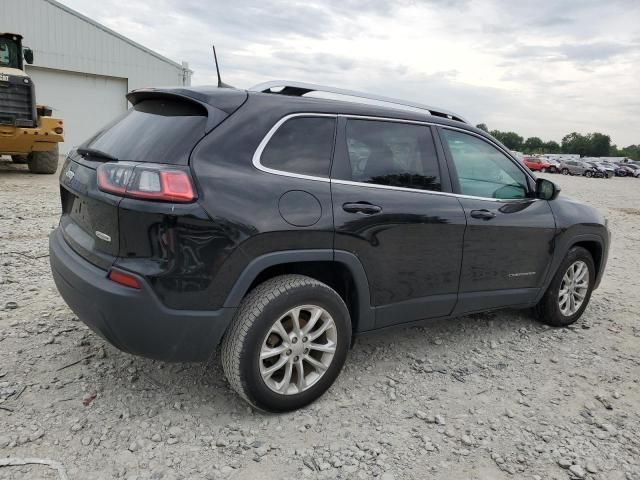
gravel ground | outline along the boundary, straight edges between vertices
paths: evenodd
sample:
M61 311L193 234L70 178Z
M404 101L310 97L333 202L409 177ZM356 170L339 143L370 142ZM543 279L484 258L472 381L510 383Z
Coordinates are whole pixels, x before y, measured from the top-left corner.
M571 328L553 329L535 322L527 312L507 311L432 322L425 327L407 328L358 340L338 381L320 401L298 412L273 416L253 411L228 388L217 358L208 365L167 364L130 356L112 348L78 321L60 298L49 273L46 236L57 223L59 212L57 177L28 175L25 167L0 161L0 267L0 478L71 479L353 478L410 479L640 479L640 331L638 299L640 274L640 180L620 178L606 180L548 175L568 194L600 208L608 216L614 237L606 275L582 319ZM5 466L7 457L58 462L60 471L45 465Z

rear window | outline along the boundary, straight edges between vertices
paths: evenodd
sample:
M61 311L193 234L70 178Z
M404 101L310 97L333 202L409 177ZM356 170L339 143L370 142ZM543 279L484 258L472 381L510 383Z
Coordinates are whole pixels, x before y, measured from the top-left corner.
M298 117L286 121L276 132L269 141L260 158L260 163L265 167L281 171L319 177L328 177L334 140L335 118L331 117Z
M204 136L207 119L207 113L205 108L194 103L166 98L158 98L141 101L101 130L82 146L102 151L122 160L186 165L192 148Z

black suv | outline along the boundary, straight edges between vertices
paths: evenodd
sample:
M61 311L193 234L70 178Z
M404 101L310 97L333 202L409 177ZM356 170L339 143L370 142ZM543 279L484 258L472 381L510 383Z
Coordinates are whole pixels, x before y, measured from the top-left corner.
M432 318L446 318L504 307L534 307L541 320L553 325L568 325L579 318L602 277L608 253L609 234L604 217L592 208L558 196L558 188L548 180L537 179L497 141L450 112L377 96L363 103L307 96L316 91L362 98L361 93L297 83L273 82L247 91L228 88L179 88L135 90L126 97L134 107L69 154L59 178L63 217L50 238L51 267L59 292L78 317L120 350L153 358L176 361L205 361L220 346L224 371L232 387L253 406L270 411L287 411L308 404L329 388L339 374L355 335Z

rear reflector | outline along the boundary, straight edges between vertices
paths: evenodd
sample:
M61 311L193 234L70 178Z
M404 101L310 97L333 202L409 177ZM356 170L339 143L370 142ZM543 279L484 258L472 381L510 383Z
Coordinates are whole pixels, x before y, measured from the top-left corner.
M132 288L139 289L141 288L139 281L134 276L115 270L110 270L108 274L108 278L116 283Z
M142 164L127 162L108 162L99 166L97 170L98 186L100 190L116 195L140 199L170 202L185 203L194 201L196 196L190 176L187 168L173 167L157 164Z

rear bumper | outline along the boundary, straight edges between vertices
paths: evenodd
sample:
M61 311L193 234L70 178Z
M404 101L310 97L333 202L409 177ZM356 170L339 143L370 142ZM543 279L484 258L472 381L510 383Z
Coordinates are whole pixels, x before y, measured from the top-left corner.
M235 313L236 308L223 308L214 311L182 310L169 309L163 305L143 278L139 279L143 287L139 290L122 286L106 278L107 272L89 263L73 251L64 239L58 228L51 235L49 240L50 260L53 277L61 296L78 317L94 331L119 349L129 353L165 361L204 361L215 350Z

